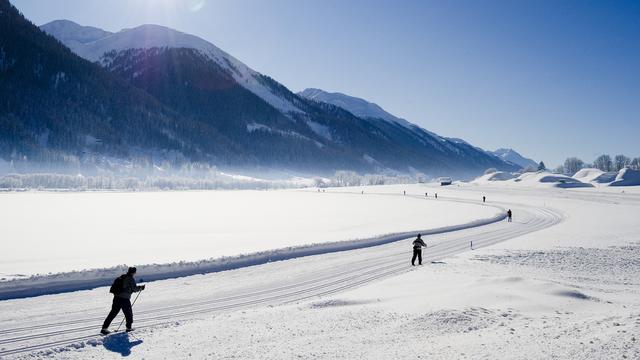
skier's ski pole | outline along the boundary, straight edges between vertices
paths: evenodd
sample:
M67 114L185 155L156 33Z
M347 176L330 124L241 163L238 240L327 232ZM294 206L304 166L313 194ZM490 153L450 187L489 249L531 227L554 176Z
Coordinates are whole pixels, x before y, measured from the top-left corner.
M138 298L142 291L143 290L139 291L135 298L133 304L132 302L131 308L133 308ZM117 333L125 320L126 318L126 317L124 317L116 330Z

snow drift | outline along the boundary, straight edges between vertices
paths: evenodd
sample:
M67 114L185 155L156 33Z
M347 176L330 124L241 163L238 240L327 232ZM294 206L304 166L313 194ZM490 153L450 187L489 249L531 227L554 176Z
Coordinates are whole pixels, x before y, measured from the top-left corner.
M635 186L640 185L640 170L635 170L628 168L624 168L619 171L614 181L610 183L610 186Z
M511 173L497 172L484 175L473 180L472 183L480 185L492 184L499 183L516 186L539 187L575 188L580 187L593 187L593 185L589 183L584 183L577 179L564 175L543 171L531 172L524 173L515 178Z
M572 177L582 182L603 184L612 182L615 178L617 174L616 172L605 172L601 170L593 168L585 168L578 171L578 172Z
M479 177L473 181L474 183L483 184L490 182L499 181L504 181L514 179L515 177L513 174L506 172L497 171L492 173L483 175Z

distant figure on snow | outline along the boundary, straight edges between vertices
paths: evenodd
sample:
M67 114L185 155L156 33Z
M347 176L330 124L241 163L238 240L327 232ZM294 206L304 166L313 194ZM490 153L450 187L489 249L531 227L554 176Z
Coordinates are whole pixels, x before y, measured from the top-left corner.
M439 198L438 197L438 195L436 192L435 194L435 199Z
M415 266L415 261L417 257L420 265L422 265L422 247L427 247L426 243L422 240L421 235L422 234L418 234L416 239L413 242L413 251L412 262L412 266Z
M425 197L428 197L428 193L425 193Z
M403 193L403 195L406 195L406 190L404 190Z
M135 267L130 267L127 272L116 279L111 287L110 292L114 294L111 310L104 322L102 327L101 334L108 335L110 332L108 328L110 324L119 312L121 310L123 311L126 321L126 331L129 332L133 330L132 326L133 320L132 306L130 300L131 296L133 292L138 292L145 289L145 285L138 286L134 278L137 270Z
M486 197L484 196L482 197L483 203L486 202Z
M508 218L508 222L512 222L512 210L510 209L508 209L507 214Z

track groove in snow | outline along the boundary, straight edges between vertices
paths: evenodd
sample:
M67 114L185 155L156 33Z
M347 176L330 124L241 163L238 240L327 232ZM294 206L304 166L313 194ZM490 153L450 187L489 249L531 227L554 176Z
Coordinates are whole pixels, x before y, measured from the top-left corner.
M319 271L299 276L287 276L283 273L278 283L265 285L261 290L249 285L227 293L194 301L183 301L175 305L160 305L139 309L136 313L136 327L141 329L189 319L200 314L217 313L259 306L279 305L332 294L357 287L378 280L411 271L406 242L400 241L370 248L341 252L337 264L331 262ZM423 253L423 260L425 264L464 252L469 250L469 242L473 241L474 249L488 246L552 226L562 221L564 215L556 210L509 203L504 205L510 206L519 217L512 223L500 222L473 228L448 232L433 236L428 241L429 246ZM82 318L61 322L46 322L46 318L34 318L29 325L29 318L22 322L25 326L10 328L0 328L0 356L19 355L45 350L63 351L70 346L94 343L99 337L95 335L105 314L106 309L93 309ZM326 255L315 255L312 261L321 262ZM458 199L447 199L451 201L478 203L473 201ZM271 264L262 265L267 271ZM113 322L119 323L120 316Z

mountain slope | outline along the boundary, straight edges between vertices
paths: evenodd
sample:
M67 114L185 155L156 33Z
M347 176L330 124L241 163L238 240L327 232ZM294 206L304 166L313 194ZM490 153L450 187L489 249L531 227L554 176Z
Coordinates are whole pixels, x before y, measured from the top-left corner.
M332 104L342 108L361 118L378 118L393 123L397 123L406 126L413 125L405 120L397 117L387 112L375 103L371 103L363 99L336 92L330 93L324 91L320 89L312 88L308 88L298 93L298 95L312 100Z
M188 122L144 92L132 86L99 67L75 55L53 38L48 36L27 20L6 0L0 0L0 110L0 153L6 156L51 162L62 160L71 155L81 158L97 153L121 157L131 157L135 152L143 152L150 156L169 152L179 156L195 156L202 153L213 154L221 152L224 148L201 142L187 142L180 139L198 125ZM213 129L198 129L201 133L215 139L220 137ZM212 161L216 156L208 156Z
M302 97L339 107L356 115L383 129L385 134L415 150L422 156L428 157L430 161L430 167L439 166L449 171L453 174L460 175L466 172L457 170L462 168L470 171L480 171L489 167L497 167L503 170L517 170L513 164L504 162L481 149L473 146L460 139L446 138L439 136L405 120L397 117L387 112L378 105L359 98L339 93L331 93L318 89L310 88L298 93Z

